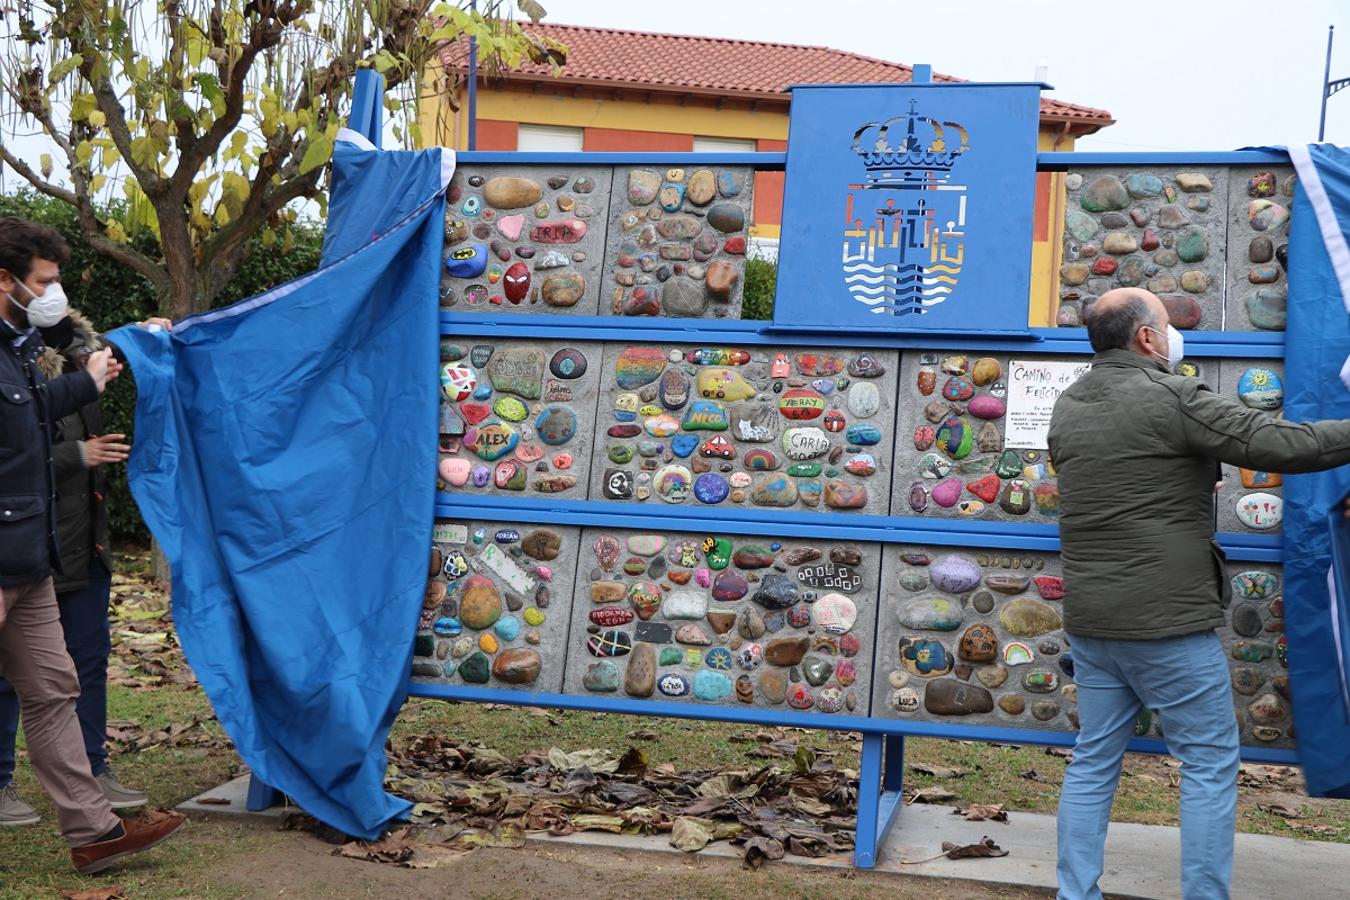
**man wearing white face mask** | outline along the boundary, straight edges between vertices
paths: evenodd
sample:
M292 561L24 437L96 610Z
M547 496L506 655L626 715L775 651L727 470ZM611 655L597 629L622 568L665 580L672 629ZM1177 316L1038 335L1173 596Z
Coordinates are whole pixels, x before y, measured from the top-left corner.
M1235 823L1239 740L1226 658L1214 629L1223 626L1231 591L1221 550L1214 541L1214 487L1221 462L1268 472L1310 472L1350 463L1350 420L1294 424L1218 396L1197 378L1172 374L1185 349L1159 298L1143 289L1125 288L1105 292L1090 309L1086 323L1095 354L1090 371L1062 393L1053 411L1048 446L1059 476L1065 625L1077 690L1080 729L1061 793L1058 828L1059 898L1099 898L1107 824L1125 749L1140 710L1155 710L1170 752L1181 761L1182 894L1188 900L1229 897Z
M55 518L52 431L57 421L94 401L121 368L107 348L90 354L84 370L48 380L37 363L44 348L38 329L58 324L67 314L58 265L69 255L65 241L53 229L15 218L0 219L0 671L18 692L32 769L56 808L62 833L72 848L72 862L81 873L93 873L169 837L181 827L184 818L172 812L152 822L119 821L91 771L75 709L80 684L66 649L51 572L60 566Z

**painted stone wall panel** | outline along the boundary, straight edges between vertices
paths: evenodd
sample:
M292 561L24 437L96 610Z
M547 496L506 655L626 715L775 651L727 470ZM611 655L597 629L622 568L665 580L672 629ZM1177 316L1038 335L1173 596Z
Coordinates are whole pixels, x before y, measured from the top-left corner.
M418 683L553 692L561 691L580 530L576 528L469 521L438 520L434 530L430 577L414 647L413 680Z
M600 314L642 317L740 318L744 263L753 209L754 173L750 167L653 168L620 166L614 170L602 293L599 309Z
M1230 169L1228 201L1229 205L1228 290L1226 329L1236 331L1284 331L1287 296L1287 246L1296 177L1291 166L1277 167L1235 167Z
M1227 613L1229 624L1218 631L1230 668L1235 709L1241 730L1242 743L1251 746L1293 747L1293 722L1287 666L1287 647L1283 624L1282 571L1279 565L1234 562L1227 565L1233 591L1233 601Z
M1282 475L1278 474L1223 465L1223 484L1218 497L1218 530L1222 532L1240 532L1260 534L1280 534L1283 511ZM1226 397L1239 400L1248 408L1259 410L1273 417L1283 417L1284 367L1282 360L1229 360L1220 362L1221 372L1217 389Z
M591 458L601 345L587 342L512 341L494 342L473 338L441 339L441 396L438 489L445 491L536 498L586 499Z
M450 311L504 314L522 312L567 315L596 315L599 308L612 167L593 166L468 166L459 168L450 185L446 215L445 268L442 272L441 307Z
M894 515L967 518L985 521L1056 523L1059 512L1057 480L1047 451L1004 449L1004 435L1008 384L1011 361L1042 361L1087 362L1087 357L930 351L907 351L902 354L896 429L892 509Z
M1080 326L1085 307L1104 292L1117 287L1140 286L1162 296L1178 329L1218 330L1223 327L1228 169L1221 167L1143 167L1135 168L1093 167L1069 172L1065 179L1066 200L1058 325Z
M607 343L604 350L590 499L694 506L741 506L791 510L854 511L883 516L888 512L897 353L848 350Z
M671 532L655 533L587 528L582 535L582 553L573 609L565 688L569 694L701 703L866 716L880 559L879 545Z

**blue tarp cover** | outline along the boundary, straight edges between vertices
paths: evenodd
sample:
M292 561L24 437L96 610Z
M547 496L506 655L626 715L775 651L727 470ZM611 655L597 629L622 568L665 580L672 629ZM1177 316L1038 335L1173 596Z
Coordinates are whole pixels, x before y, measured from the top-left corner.
M1325 472L1286 477L1284 492L1284 597L1289 671L1299 753L1311 795L1350 798L1350 711L1347 707L1346 686L1350 645L1343 596L1339 603L1327 586L1332 544L1327 518L1350 491L1350 466ZM1285 416L1292 421L1350 418L1350 393L1337 377L1350 349L1350 255L1346 254L1345 235L1350 229L1350 153L1329 144L1289 148L1299 175L1290 228L1288 267L1289 299L1285 362L1286 374Z
M172 334L126 326L108 336L125 350L138 388L135 446L128 468L133 494L173 568L173 615L186 656L242 758L256 775L324 822L354 836L373 839L410 804L384 792L386 735L404 699L433 526L438 394L437 298L447 167L440 151L379 152L339 142L333 164L342 182L396 201L366 209L335 196L330 254L320 270L254 298L177 323Z

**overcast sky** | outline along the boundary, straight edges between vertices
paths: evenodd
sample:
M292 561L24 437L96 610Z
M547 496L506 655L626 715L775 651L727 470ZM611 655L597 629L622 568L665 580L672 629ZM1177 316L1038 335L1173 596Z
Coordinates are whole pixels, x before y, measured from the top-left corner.
M1328 25L1338 26L1331 78L1350 77L1350 3L1345 0L1169 0L928 0L828 0L822 3L799 0L687 0L680 3L629 3L612 0L543 0L552 22L826 46L907 64L928 62L938 71L982 82L1031 80L1038 57L1045 57L1057 98L1110 110L1118 123L1077 144L1079 150L1226 150L1252 145L1315 141ZM1350 89L1329 100L1326 140L1350 145Z

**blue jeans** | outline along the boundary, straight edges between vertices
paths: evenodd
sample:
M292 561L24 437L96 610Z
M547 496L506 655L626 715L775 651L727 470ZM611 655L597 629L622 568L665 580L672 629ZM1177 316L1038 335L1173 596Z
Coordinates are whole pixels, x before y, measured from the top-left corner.
M67 651L75 666L80 686L76 709L92 774L96 776L107 770L107 664L111 649L108 612L110 589L110 573L100 560L94 559L90 565L88 585L84 589L57 594L57 598ZM0 675L0 787L9 784L13 777L20 710L18 697L10 683Z
M1239 737L1230 686L1229 670L1221 643L1213 631L1155 640L1105 640L1070 636L1077 685L1080 729L1063 785L1058 813L1058 879L1060 900L1098 900L1108 822L1125 750L1139 711L1145 706L1157 712L1169 751L1181 762L1181 888L1185 900L1228 898L1233 854L1239 760Z

